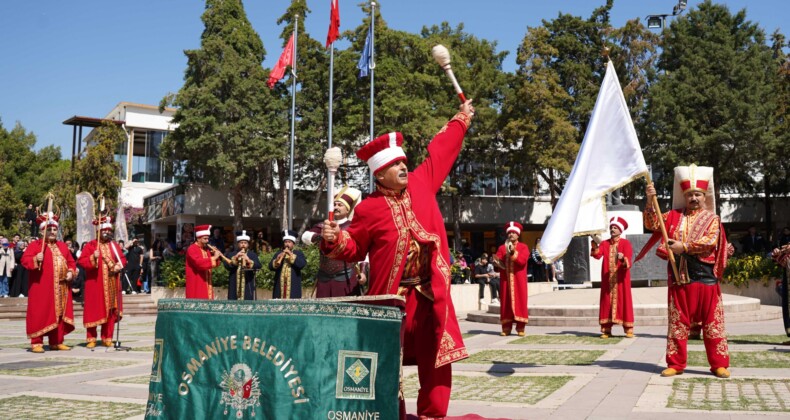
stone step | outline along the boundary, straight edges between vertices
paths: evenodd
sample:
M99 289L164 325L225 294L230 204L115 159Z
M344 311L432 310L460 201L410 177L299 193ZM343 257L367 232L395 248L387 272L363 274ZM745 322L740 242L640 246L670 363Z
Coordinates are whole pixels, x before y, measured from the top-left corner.
M591 316L549 315L534 315L532 309L529 307L529 325L534 326L598 326L598 312ZM782 318L782 311L779 306L762 306L757 310L728 312L725 306L725 323L738 323L777 319ZM635 315L635 326L658 326L667 325L667 315ZM467 313L466 321L494 324L499 324L499 314L481 311Z
M547 326L598 326L600 289L577 289L575 290L563 290L530 296L528 302L530 325ZM667 287L651 287L649 288L631 288L636 325L667 325ZM776 306L761 305L760 300L752 297L722 294L726 322L750 322L782 318L781 308ZM467 317L469 321L499 324L499 305L489 305L481 304L478 311L467 312Z
M148 294L139 294L135 295L123 295L123 311L124 315L157 315L157 305L153 298ZM6 298L0 300L0 320L22 320L26 318L27 304L28 298ZM83 304L79 302L74 302L74 317L78 319L82 318L83 312Z
M552 305L529 305L529 312L530 316L544 316L549 317L553 316L588 317L597 317L599 312L599 305L568 305L564 306ZM724 305L724 309L725 313L759 311L761 306L759 299L737 296L728 295L730 299L725 300ZM640 304L634 306L634 313L635 317L646 316L667 316L667 304ZM492 304L487 307L487 313L499 314L500 309L499 304Z

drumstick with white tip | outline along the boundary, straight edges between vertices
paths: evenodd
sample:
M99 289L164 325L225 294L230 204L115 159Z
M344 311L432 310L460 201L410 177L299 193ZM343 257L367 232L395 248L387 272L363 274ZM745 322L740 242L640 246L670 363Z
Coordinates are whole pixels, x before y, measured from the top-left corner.
M450 79L458 96L462 103L466 102L465 96L452 70L450 62L451 60L449 50L443 45L439 44L432 48L432 54L437 63L443 68Z

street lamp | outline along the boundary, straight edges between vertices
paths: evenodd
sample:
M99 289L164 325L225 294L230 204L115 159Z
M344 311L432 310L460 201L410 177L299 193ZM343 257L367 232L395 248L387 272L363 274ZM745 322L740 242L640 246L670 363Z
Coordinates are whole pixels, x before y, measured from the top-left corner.
M671 15L666 14L650 15L646 17L649 29L663 29L665 25L666 18L669 16L676 16L682 13L686 9L687 5L687 0L678 0L678 3L673 7L673 11Z
M665 18L669 15L663 14L665 15L651 15L647 16L647 25L649 29L663 29Z

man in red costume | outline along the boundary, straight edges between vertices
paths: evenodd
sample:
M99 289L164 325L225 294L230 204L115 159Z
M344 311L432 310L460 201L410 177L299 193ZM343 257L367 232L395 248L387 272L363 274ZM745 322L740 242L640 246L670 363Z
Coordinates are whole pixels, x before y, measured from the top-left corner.
M115 322L121 318L123 314L121 292L121 275L126 262L121 246L112 240L113 230L110 217L103 217L100 222L100 239L88 242L84 247L77 263L85 270L84 297L84 308L83 323L86 328L87 342L87 349L96 347L97 331L97 326L101 325L101 337L104 347L112 347L112 338Z
M468 357L455 314L450 294L450 259L444 222L435 198L460 151L474 111L470 101L466 101L455 116L446 124L428 145L428 157L412 173L408 172L401 133L390 133L379 137L362 147L356 154L360 159L367 162L376 180L376 190L356 207L354 218L347 230L341 230L335 221L324 220L321 247L328 257L349 262L361 261L369 254L370 267L368 295L399 294L405 298L405 317L402 327L403 363L409 365L417 364L420 387L417 400L417 410L420 418L445 418L449 402L452 377L451 363ZM401 399L401 418L405 418L404 403Z
M528 294L527 277L527 267L530 256L530 251L527 245L518 241L522 230L522 225L517 222L509 222L506 226L507 240L498 250L494 257L494 263L500 270L500 322L502 326L501 336L511 335L513 323L516 323L516 331L519 336L525 336L525 326L528 322L528 315L527 298Z
M622 325L627 338L633 338L634 315L631 290L630 269L632 265L633 253L631 242L620 235L629 227L627 221L620 217L614 217L610 219L610 238L604 241L600 241L600 236L594 237L591 247L591 256L596 259L603 259L601 271L601 286L599 312L599 322L601 326L601 338L609 338L613 324Z
M728 248L724 232L719 217L714 213L715 203L712 168L693 165L687 167L676 167L673 197L673 210L660 216L651 205L647 205L644 214L645 228L657 232L660 228L660 223L665 222L669 240L666 245L659 246L657 254L665 260L670 250L674 255L679 278L675 277L671 265L668 270L669 303L668 310L669 318L666 359L668 368L662 371L662 376L672 376L683 373L687 362L687 344L691 324L701 323L704 343L711 372L717 377L726 378L730 376L728 347L724 323L723 305L719 281L722 277L727 260ZM646 189L649 204L657 192L651 182ZM637 260L656 242L651 240L644 248Z
M26 322L27 335L31 340L31 351L35 353L43 353L43 337L47 334L50 350L71 350L63 343L65 335L74 330L72 294L69 284L75 276L77 269L76 264L66 244L57 240L58 230L58 216L51 213L38 217L39 228L43 235L43 240L32 241L23 254L21 263L28 271L29 291Z
M195 227L196 233L196 242L189 246L186 253L186 261L185 265L186 273L186 298L191 299L203 299L214 300L214 295L212 281L212 269L219 266L220 262L219 259L221 255L217 249L209 249L208 245L211 225L200 225Z

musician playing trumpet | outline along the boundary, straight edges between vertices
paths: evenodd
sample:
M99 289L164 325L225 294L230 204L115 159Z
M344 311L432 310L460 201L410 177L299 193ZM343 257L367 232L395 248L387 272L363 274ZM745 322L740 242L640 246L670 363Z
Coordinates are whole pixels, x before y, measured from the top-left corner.
M302 277L301 270L306 266L307 261L303 253L299 250L295 249L296 236L296 232L286 229L283 233L283 246L282 250L275 254L269 264L269 269L275 272L274 287L272 295L273 299L300 299L302 295Z
M525 336L525 326L528 322L527 297L527 281L526 270L530 254L528 246L518 240L522 231L522 225L517 222L509 222L505 227L507 238L506 242L500 246L494 258L494 265L498 267L500 272L500 321L502 328L501 336L506 336L511 334L513 323L516 323L516 331L519 336Z
M228 251L223 259L223 263L229 274L228 296L228 300L255 300L256 294L255 272L261 268L262 266L256 253L249 249L250 237L246 234L246 230L236 237L236 243L237 251Z
M219 266L219 260L222 255L217 248L208 245L211 225L200 225L195 228L197 241L188 247L186 255L186 298L191 299L205 299L214 300L214 293L212 283L212 269Z

